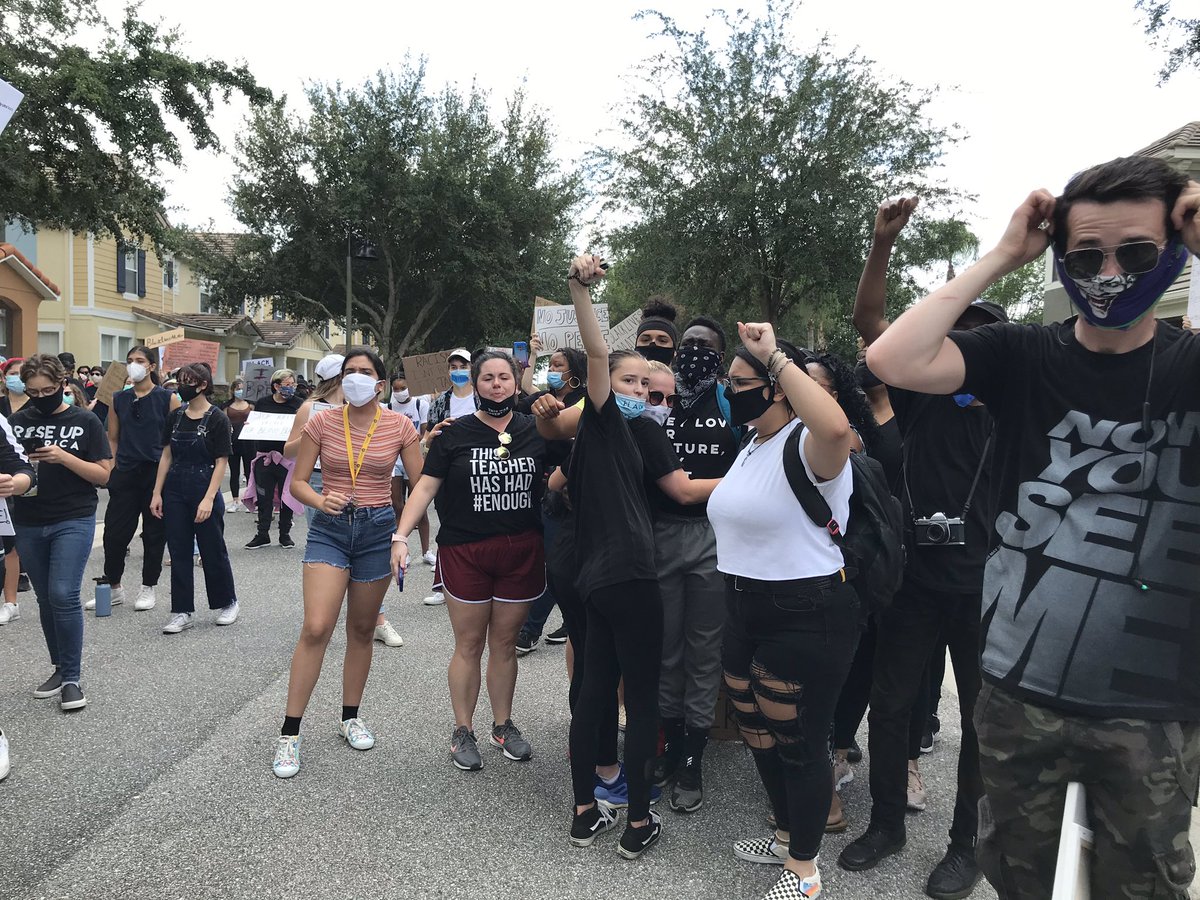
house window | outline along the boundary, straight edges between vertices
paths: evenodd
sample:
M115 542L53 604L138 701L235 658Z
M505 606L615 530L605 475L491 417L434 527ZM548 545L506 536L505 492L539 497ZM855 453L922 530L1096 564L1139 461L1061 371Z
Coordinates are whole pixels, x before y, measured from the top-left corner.
M273 306L271 319L274 321L286 321L286 315L284 311Z
M38 331L38 353L52 355L56 355L62 351L62 336L61 332L53 331Z
M326 340L330 340L330 324L327 319L320 327L320 336Z
M208 315L215 315L218 311L213 302L212 293L212 283L206 279L201 279L199 286L199 307L200 313Z
M136 249L125 250L124 257L124 271L125 277L126 293L135 293L138 282L138 255ZM136 288L131 291L130 288Z
M177 281L175 267L175 262L173 257L168 256L164 258L162 274L163 278L163 288L164 292L177 292Z
M133 344L133 337L107 333L100 333L100 347L101 365L105 366L114 361L124 362Z

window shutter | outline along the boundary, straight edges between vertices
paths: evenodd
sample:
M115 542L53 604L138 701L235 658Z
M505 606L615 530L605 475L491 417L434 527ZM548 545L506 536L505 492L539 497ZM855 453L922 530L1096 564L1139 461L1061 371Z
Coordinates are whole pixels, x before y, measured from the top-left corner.
M137 293L139 297L146 297L146 251L139 249L137 252Z
M116 270L116 289L118 294L123 294L127 291L125 264L125 246L119 241L116 248L117 265Z

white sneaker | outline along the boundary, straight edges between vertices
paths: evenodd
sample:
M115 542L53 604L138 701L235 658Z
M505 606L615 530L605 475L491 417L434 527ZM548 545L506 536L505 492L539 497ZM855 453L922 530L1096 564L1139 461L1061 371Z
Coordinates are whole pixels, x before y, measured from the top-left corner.
M389 621L385 620L382 625L377 625L374 632L374 640L382 642L389 647L398 647L403 646L403 639Z
M840 791L842 787L854 780L855 776L854 768L845 757L841 756L840 753L834 757L833 771L834 787L836 791Z
M19 618L20 616L19 607L19 603L11 603L5 602L0 607L0 625L6 624Z
M431 567L436 567L436 552L432 549L426 550L422 556L423 561Z
M241 506L239 501L235 499L229 504L225 507L227 512L236 512L240 510Z
M111 587L111 597L110 606L114 607L123 604L125 597L124 589L120 585ZM88 611L95 610L96 602L94 595L86 601L83 608Z
M360 717L341 721L339 728L339 732L346 741L356 750L365 751L371 749L375 744L375 738Z
M445 603L445 599L442 592L436 592L424 598L422 602L427 606L441 605Z
M299 752L300 740L299 735L281 735L278 741L272 767L275 775L280 778L290 778L298 773L300 766L300 756Z
M236 600L225 607L221 609L215 621L215 625L222 626L231 625L237 621L239 614L239 608L238 603Z
M0 732L0 781L4 780L9 773L10 769L9 742L1 729Z
M156 605L155 586L143 585L134 603L134 609L138 611L145 611L153 609ZM117 605L117 592L114 588L113 595L113 605ZM122 600L123 598L123 589L122 591Z
M909 761L907 791L907 809L916 812L924 811L927 804L927 797L920 771L915 761Z
M193 627L194 623L194 615L187 613L179 613L172 616L163 629L163 634L176 634L181 632L186 629Z

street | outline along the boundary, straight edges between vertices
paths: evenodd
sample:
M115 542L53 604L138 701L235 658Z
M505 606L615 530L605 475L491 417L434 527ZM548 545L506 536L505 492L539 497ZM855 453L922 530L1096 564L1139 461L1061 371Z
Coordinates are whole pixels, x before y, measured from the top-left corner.
M241 549L254 532L251 515L227 513L226 528L243 613L236 625L218 629L204 606L200 569L197 625L177 636L160 633L169 615L169 569L165 569L154 611L133 611L142 550L135 539L125 582L131 598L107 620L86 615L83 685L90 705L79 713L63 714L55 700L34 700L31 692L50 672L32 593L21 594L21 618L0 629L0 724L12 743L12 772L0 786L0 897L12 900L295 897L589 898L611 896L758 898L770 888L779 870L734 859L733 840L768 835L765 800L748 753L736 742L713 742L705 758L705 807L693 816L676 815L663 802L664 838L644 859L629 863L614 853L619 831L602 836L590 849L574 849L567 841L571 804L566 743L568 723L563 647L544 645L521 661L514 720L535 746L531 762L513 763L485 743L491 719L485 691L474 723L486 764L480 773L461 773L447 759L452 722L444 672L453 645L445 609L420 604L432 585L429 566L413 564L402 596L390 590L386 613L406 642L395 650L378 643L361 715L379 738L374 750L357 753L337 735L343 641L336 635L304 723L301 773L287 782L276 778L269 767L283 714L290 658L301 621L300 572L305 526L296 523L297 549ZM942 702L942 740L922 764L930 800L926 812L908 817L908 848L870 872L851 874L836 867L837 853L865 827L869 805L866 761L843 793L852 827L827 839L822 855L824 895L843 898L922 897L925 878L944 851L953 800L957 709L949 687ZM88 565L86 596L103 560L97 548ZM985 883L974 897L995 897Z

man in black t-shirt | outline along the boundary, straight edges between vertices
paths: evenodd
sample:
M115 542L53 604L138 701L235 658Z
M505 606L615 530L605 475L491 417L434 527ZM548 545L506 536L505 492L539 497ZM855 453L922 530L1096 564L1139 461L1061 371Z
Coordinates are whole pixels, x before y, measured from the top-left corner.
M982 662L985 684L979 698L978 733L986 800L981 806L980 862L1001 897L1046 897L1054 876L1067 782L1083 783L1095 843L1089 878L1101 896L1185 898L1195 867L1187 835L1200 772L1200 598L1200 338L1155 319L1152 309L1200 248L1200 185L1156 158L1131 157L1096 166L1073 177L1059 199L1037 190L1018 208L998 245L971 268L905 313L867 353L871 368L885 381L932 393L970 392L982 398L997 421L996 512L985 576ZM979 292L1044 253L1051 238L1058 274L1079 315L1061 324L1034 326L989 325L969 333L951 332L951 325Z
M905 810L924 808L923 788L915 761L917 746L910 747L910 720L915 713L924 719L923 679L934 654L949 649L959 695L962 724L956 797L948 850L929 876L925 891L933 898L965 897L980 878L974 851L977 829L977 804L983 792L972 715L980 683L978 655L980 602L990 517L991 451L991 418L981 402L965 394L952 398L889 388L889 396L903 440L899 490L907 524L905 578L890 607L880 615L870 703L869 730L871 817L867 830L841 852L839 865L853 871L868 869L906 845ZM868 348L890 328L885 315L885 277L892 246L917 204L916 197L883 203L876 218L873 242L855 300L854 321ZM953 327L964 330L1007 319L1002 309L991 303L976 302L961 312ZM941 515L950 520L944 532L920 523Z
M269 533L273 517L275 498L279 496L279 546L286 549L296 546L290 534L294 513L291 504L296 504L287 487L293 461L283 457L284 442L256 441L256 453L251 470L257 507L257 533L244 547L251 550L271 544ZM296 394L296 377L290 369L282 369L274 372L271 381L272 393L256 401L253 411L294 416L303 402Z

